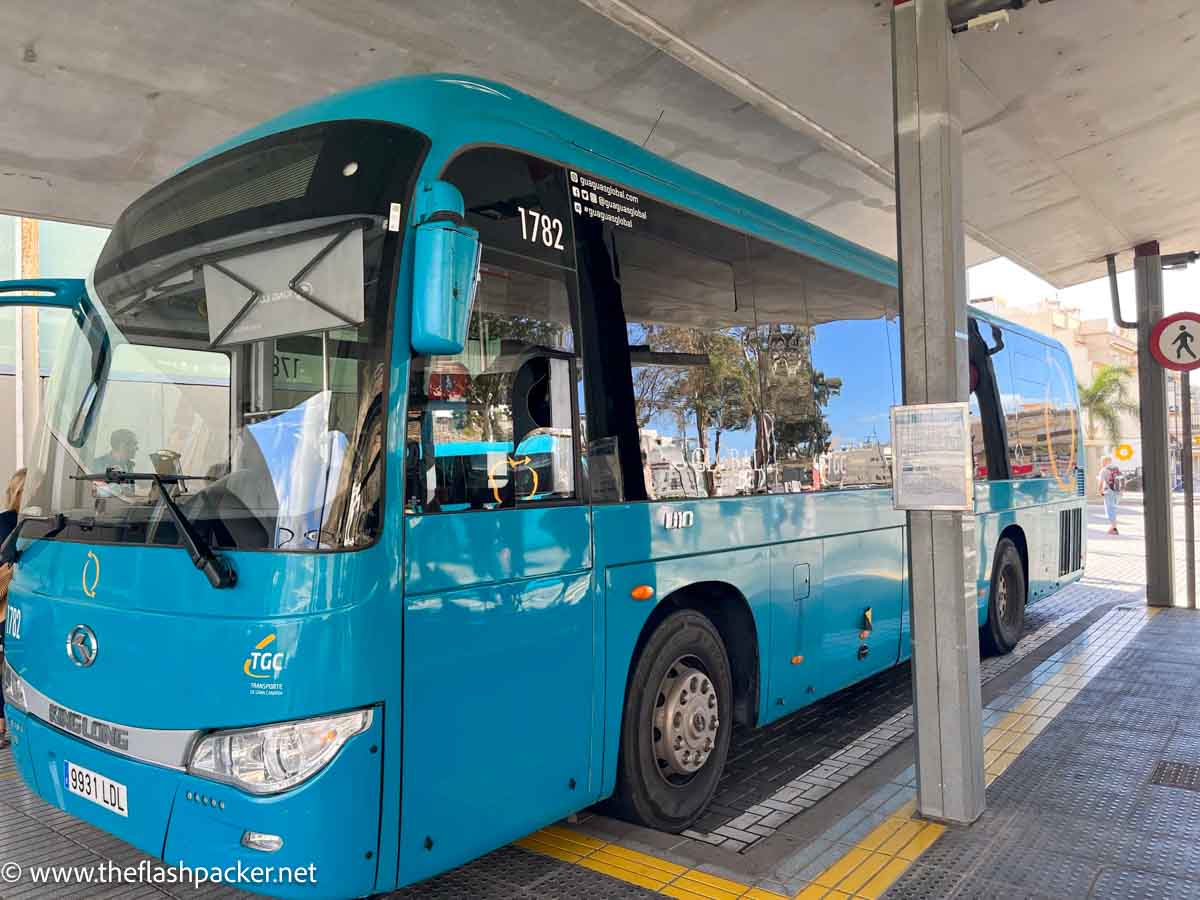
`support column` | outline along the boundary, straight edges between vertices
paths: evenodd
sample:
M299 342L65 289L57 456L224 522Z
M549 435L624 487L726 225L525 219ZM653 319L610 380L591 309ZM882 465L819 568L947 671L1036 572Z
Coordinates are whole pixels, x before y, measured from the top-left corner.
M1149 345L1151 329L1164 314L1162 266L1158 242L1148 242L1135 248L1134 262L1137 308L1139 409L1142 445L1143 512L1145 529L1147 604L1151 606L1173 606L1175 581L1172 504L1172 475L1169 457L1168 420L1165 371L1152 356Z
M958 111L959 60L948 17L947 0L899 0L892 15L896 171L901 292L902 348L905 404L964 401L968 399L968 358L964 235L962 223L961 127ZM918 810L925 817L963 824L976 820L985 807L976 583L977 565L973 514L939 512L909 512L908 527Z

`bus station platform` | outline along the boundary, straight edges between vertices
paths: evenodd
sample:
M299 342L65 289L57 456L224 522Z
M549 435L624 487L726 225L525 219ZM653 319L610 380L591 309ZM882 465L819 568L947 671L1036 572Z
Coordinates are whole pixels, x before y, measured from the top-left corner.
M1119 536L1108 536L1100 507L1090 508L1088 571L1083 581L1028 609L1026 634L1013 654L982 661L987 810L971 827L946 826L915 815L910 670L903 665L756 732L736 734L726 774L710 811L694 830L679 836L646 830L590 812L542 830L470 864L392 895L407 898L711 898L931 898L1200 897L1200 707L1193 701L1200 686L1200 613L1146 607L1140 507L1126 505ZM44 804L23 789L6 751L0 759L0 863L17 863L17 879L0 885L2 898L65 897L249 896L217 884L201 890L156 884L97 886L82 879L107 859L131 866L145 857L125 844ZM34 866L79 867L72 883L34 883Z

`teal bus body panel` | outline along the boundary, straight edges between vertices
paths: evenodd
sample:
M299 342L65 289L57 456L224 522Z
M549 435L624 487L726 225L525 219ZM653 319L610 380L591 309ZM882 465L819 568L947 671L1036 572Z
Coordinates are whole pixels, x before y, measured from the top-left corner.
M615 783L618 739L626 685L639 635L656 606L681 588L707 583L727 584L746 600L758 637L759 691L757 722L762 725L895 662L899 651L903 557L903 515L892 508L890 490L849 491L597 506L592 511L597 581L603 578L605 620L604 731L602 793L610 793ZM831 543L839 563L831 592L822 595L817 574L812 595L802 604L811 622L800 636L803 615L792 591L793 566ZM880 625L869 641L872 654L865 663L856 659L857 643L847 649L846 642L857 637L864 608L874 605ZM854 561L842 551L852 546L887 547L871 571L847 574ZM664 508L693 514L693 527L667 530L659 521ZM816 672L813 693L793 689L797 669ZM655 588L654 603L632 600L629 591L643 583ZM840 630L841 640L822 640L820 630L828 624ZM812 641L816 657L795 648ZM797 653L807 657L798 668L789 662Z
M1081 509L1086 522L1086 498L1066 491L1051 478L976 483L976 538L980 549L977 582L980 605L980 625L986 621L988 593L994 549L1008 530L1019 530L1028 550L1027 576L1029 604L1035 603L1080 578L1083 570L1060 576L1058 568L1059 515L1062 510ZM1081 550L1086 560L1086 540Z
M376 880L376 866L383 724L378 714L370 729L350 739L326 768L297 789L280 796L253 797L233 787L115 755L64 733L10 708L7 713L13 740L13 758L23 780L47 802L110 833L167 862L197 868L268 865L301 868L313 865L315 884L277 884L256 887L275 896L343 898L371 893ZM122 816L65 790L63 766L68 761L100 773L127 786L128 816ZM269 855L240 846L241 836L246 829L287 836L283 848Z
M229 553L239 571L239 586L217 594L181 550L35 541L23 553L10 595L10 606L20 610L21 637L6 640L6 658L15 670L57 703L112 722L162 730L240 727L385 702L389 678L399 676L386 662L362 664L355 657L384 628L398 628L400 616L370 565L382 547L344 558L331 554L298 555L293 566L282 566L269 554ZM283 653L278 692L252 693L256 681L245 673L245 664L256 644L269 634L276 634L273 648ZM95 630L103 649L87 669L74 665L64 650L65 635L81 621ZM90 553L100 561L94 599L85 596L81 578ZM338 591L316 589L318 581L338 585Z
M410 517L406 523L407 558L403 694L404 744L403 819L399 864L405 881L423 878L459 864L581 808L600 797L592 765L599 694L597 621L591 574L591 515L588 507L576 505Z
M540 507L528 510L512 509L451 515L413 516L405 522L407 548L405 580L408 597L472 585L507 581L558 572L572 572L589 569L591 564L591 514L586 506Z
M20 636L7 635L5 657L19 675L57 704L107 722L156 729L200 730L258 725L366 706L375 707L373 726L347 743L326 769L300 787L274 797L254 797L230 786L112 753L9 708L15 758L25 783L47 802L119 836L153 855L193 865L316 865L317 885L273 885L269 892L280 896L343 897L374 892L381 854L388 853L380 816L387 803L382 784L389 773L399 776L399 655L384 651L402 635L402 608L389 588L390 550L382 543L358 553L297 555L229 552L240 575L236 588L214 592L181 549L34 541L25 546L10 593L10 609L20 610ZM67 759L126 785L131 813L127 819L62 790L61 765ZM245 670L252 649L269 633L283 656L278 692L260 692ZM85 670L73 664L64 651L65 636L80 622L92 628L100 641L95 663ZM239 845L246 829L285 835L285 849L269 856ZM93 598L85 595L83 577L89 552L100 562ZM226 806L222 809L186 801L189 789ZM382 880L394 881L390 865ZM389 702L398 714L388 718Z

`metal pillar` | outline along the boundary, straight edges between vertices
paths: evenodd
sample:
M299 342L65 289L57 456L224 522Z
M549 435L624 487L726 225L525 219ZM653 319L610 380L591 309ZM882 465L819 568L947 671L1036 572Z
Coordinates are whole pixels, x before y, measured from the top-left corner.
M1181 374L1182 428L1181 453L1181 472L1184 488L1184 514L1186 549L1185 553L1187 586L1186 596L1188 608L1196 609L1196 570L1193 469L1193 428L1191 402L1190 372L1184 370Z
M1138 371L1140 423L1142 442L1143 509L1145 533L1147 604L1151 606L1173 606L1175 584L1171 478L1169 455L1166 374L1150 353L1149 342L1152 327L1164 316L1162 264L1158 242L1149 242L1135 247L1135 275L1138 333Z
M904 0L894 7L892 17L896 170L901 286L902 350L905 404L964 401L968 398L968 360L965 257L962 218L961 126L958 113L959 57L951 33L946 0ZM977 567L973 514L910 511L908 526L918 809L925 817L958 823L972 823L985 809L976 583Z

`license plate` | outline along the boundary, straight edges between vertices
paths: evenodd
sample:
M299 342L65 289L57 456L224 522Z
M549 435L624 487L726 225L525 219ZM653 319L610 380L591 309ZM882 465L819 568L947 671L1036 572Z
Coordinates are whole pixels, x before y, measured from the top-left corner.
M82 797L123 817L128 817L127 789L125 785L107 778L95 772L64 760L64 785L69 792Z

